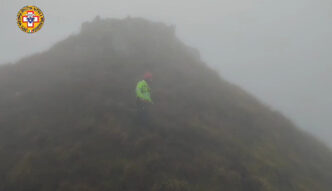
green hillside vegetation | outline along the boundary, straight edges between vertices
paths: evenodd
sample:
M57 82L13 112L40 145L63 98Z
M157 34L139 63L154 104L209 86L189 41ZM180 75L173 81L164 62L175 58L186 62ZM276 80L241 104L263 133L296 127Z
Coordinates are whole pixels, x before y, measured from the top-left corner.
M0 66L0 191L7 191L332 191L332 154L330 150L310 135L300 130L281 114L264 105L240 88L224 80L201 60L198 51L185 45L176 37L174 27L138 18L98 19L83 24L80 33L71 36L55 45L47 51L27 57L14 64ZM153 81L151 85L154 104L150 109L149 126L143 125L137 120L135 102L135 86L146 70L154 74Z

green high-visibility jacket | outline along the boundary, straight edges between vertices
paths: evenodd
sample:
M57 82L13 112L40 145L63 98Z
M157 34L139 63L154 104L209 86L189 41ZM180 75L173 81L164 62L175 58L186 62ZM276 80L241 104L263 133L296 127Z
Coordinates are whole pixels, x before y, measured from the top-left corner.
M141 99L152 103L151 95L150 92L150 88L146 81L144 80L142 80L138 82L136 88L136 93L137 97Z

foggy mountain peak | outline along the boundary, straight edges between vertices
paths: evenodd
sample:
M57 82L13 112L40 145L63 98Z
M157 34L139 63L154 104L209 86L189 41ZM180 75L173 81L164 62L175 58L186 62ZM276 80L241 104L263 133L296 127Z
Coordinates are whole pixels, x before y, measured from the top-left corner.
M175 27L138 18L129 18L123 19L96 19L91 22L84 23L79 34L73 35L55 45L47 51L23 59L14 65L0 66L0 87L2 91L0 95L0 190L44 190L51 191L80 190L122 190L154 191L237 190L255 191L264 190L316 190L325 191L331 190L332 166L332 152L318 141L295 127L287 118L263 105L251 95L221 78L217 73L206 66L200 59L198 51L187 46L175 36ZM136 84L147 70L153 74L151 86L154 103L149 110L149 125L142 125L137 118L135 91Z
M63 41L53 48L62 48L60 47L72 48L70 54L77 53L87 52L91 55L91 51L95 53L94 56L103 56L111 54L117 56L125 56L129 55L134 56L143 56L147 54L152 55L167 52L174 54L181 49L183 53L185 50L189 50L192 48L187 47L176 38L174 26L163 24L164 23L153 22L140 18L136 18L128 17L124 19L101 19L97 17L91 22L86 22L82 24L80 35L75 35L68 39L70 41ZM191 53L195 54L199 57L197 50L192 49ZM72 43L69 45L65 43Z

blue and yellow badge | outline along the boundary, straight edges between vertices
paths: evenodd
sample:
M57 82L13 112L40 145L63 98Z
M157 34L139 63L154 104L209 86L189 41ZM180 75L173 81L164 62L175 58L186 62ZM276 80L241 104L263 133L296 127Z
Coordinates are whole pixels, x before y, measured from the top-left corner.
M17 17L17 23L20 29L25 32L28 33L33 33L39 31L42 27L45 21L43 13L38 7L34 6L25 6L18 12Z

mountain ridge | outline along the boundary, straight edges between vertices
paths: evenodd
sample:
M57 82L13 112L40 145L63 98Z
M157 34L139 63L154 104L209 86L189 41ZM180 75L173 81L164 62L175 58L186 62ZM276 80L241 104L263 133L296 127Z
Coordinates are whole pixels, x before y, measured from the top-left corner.
M330 190L332 186L332 155L330 150L310 135L300 130L281 114L260 103L257 99L238 87L222 79L218 73L210 69L200 58L198 51L185 45L176 37L174 27L140 18L112 19L97 19L84 23L80 33L61 41L46 51L23 59L12 65L0 66L0 113L0 190L54 190L58 191L73 190L154 190L249 190L284 190ZM150 127L145 127L137 121L135 105L135 85L145 71L151 71L154 77L151 85L154 102L149 111Z

